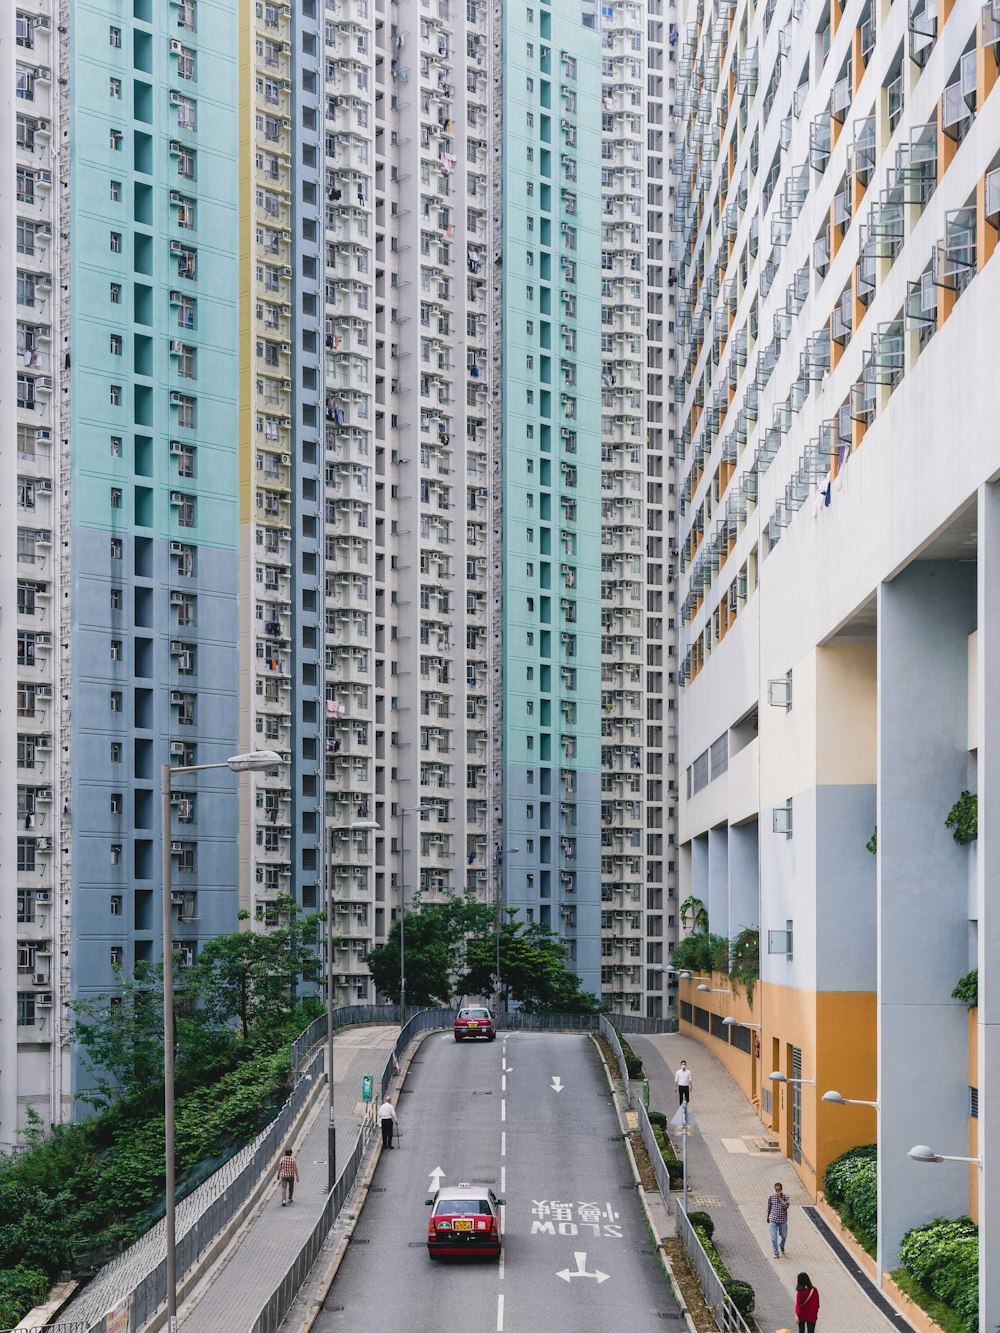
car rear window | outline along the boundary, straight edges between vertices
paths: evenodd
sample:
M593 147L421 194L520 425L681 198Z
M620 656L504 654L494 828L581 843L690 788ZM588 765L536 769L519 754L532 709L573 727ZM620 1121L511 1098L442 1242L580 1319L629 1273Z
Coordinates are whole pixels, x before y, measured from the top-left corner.
M485 1009L463 1009L458 1016L466 1018L481 1018L485 1019L489 1017L489 1011Z
M437 1200L434 1210L434 1215L450 1215L479 1214L490 1215L491 1209L488 1200L482 1199L449 1198Z

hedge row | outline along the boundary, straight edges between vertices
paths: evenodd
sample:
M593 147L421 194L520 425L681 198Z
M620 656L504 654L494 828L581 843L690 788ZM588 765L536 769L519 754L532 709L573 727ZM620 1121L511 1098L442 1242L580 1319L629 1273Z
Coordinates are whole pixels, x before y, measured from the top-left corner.
M709 1214L701 1211L693 1211L687 1216L728 1296L741 1315L748 1317L752 1315L755 1305L755 1291L750 1284L740 1279L734 1279L713 1242L714 1222Z
M973 1333L978 1329L978 1230L970 1218L940 1219L915 1227L905 1234L900 1247L900 1268L928 1294L952 1310L966 1329ZM870 1144L854 1148L830 1163L824 1174L824 1191L827 1201L836 1208L844 1223L868 1249L874 1244L877 1230L877 1145Z
M648 1111L648 1117L663 1160L668 1172L669 1179L671 1186L680 1185L683 1181L683 1163L676 1155L667 1134L668 1119L664 1113L656 1111Z

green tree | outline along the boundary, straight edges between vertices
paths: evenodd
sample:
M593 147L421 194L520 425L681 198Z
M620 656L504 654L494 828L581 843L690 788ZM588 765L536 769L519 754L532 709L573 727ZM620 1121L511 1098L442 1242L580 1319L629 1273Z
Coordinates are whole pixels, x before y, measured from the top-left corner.
M703 901L699 898L689 895L682 903L679 908L682 925L686 925L690 916L693 931L708 933L709 921L708 912Z
M407 1003L420 1006L449 1005L455 993L454 979L462 959L464 932L462 924L463 914L454 901L444 904L422 905L418 902L413 910L406 910L404 920L404 948ZM378 992L394 1004L400 1000L400 923L398 917L391 927L386 943L371 950L366 960Z
M73 1038L83 1047L95 1080L92 1090L82 1096L94 1105L108 1105L120 1099L129 1097L162 1080L163 1054L162 966L136 963L135 975L129 978L120 967L114 968L119 988L113 993L104 993L72 1002L71 1009L74 1015Z
M189 979L193 994L208 1023L223 1026L236 1022L240 1036L245 1039L252 1026L263 1020L286 1015L294 1008L296 990L300 980L315 980L319 969L317 946L320 914L304 915L290 895L280 895L273 906L278 926L265 931L243 930L215 937L202 945ZM250 915L243 910L239 919L246 922Z

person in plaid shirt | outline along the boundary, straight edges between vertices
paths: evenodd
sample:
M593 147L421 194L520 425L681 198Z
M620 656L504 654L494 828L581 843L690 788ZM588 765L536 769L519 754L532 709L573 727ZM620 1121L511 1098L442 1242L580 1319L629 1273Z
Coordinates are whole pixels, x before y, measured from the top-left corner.
M775 1259L784 1254L787 1235L787 1220L790 1203L788 1196L784 1194L781 1183L777 1182L774 1186L774 1191L769 1196L767 1206L767 1221L769 1225L772 1248Z
M299 1173L291 1148L286 1148L278 1163L277 1170L277 1177L281 1187L281 1207L293 1201L294 1186L299 1177Z

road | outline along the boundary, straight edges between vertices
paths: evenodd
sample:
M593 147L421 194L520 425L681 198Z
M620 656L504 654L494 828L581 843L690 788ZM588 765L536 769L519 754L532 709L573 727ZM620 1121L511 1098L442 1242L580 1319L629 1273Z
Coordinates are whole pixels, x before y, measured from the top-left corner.
M415 1333L606 1333L623 1328L632 1333L683 1327L652 1242L632 1178L603 1072L593 1043L585 1036L502 1033L495 1043L455 1043L450 1035L431 1034L417 1053L398 1104L401 1135L399 1150L383 1153L357 1229L315 1329L327 1333L377 1326ZM432 1174L440 1166L444 1183L488 1182L506 1199L502 1261L433 1263L426 1253L427 1194Z

